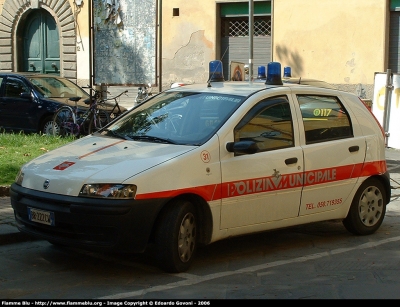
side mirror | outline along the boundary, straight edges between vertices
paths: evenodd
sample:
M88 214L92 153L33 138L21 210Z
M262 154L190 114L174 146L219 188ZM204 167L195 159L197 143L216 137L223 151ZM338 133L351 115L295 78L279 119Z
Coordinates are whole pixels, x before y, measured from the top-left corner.
M24 92L20 94L20 98L25 99L31 100L32 98L31 93L29 92Z
M237 142L230 142L226 144L226 148L228 152L232 152L236 154L253 154L259 151L259 148L256 142L252 141L241 141Z

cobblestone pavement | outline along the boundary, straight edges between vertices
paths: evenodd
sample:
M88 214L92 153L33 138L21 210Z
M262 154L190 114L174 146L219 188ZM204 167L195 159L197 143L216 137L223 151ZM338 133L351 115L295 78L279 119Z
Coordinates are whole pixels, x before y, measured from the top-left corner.
M19 230L17 229L12 207L11 208L10 198L6 196L7 189L0 189L0 244L6 244L14 242L21 240L32 240L33 238L29 236L19 232ZM391 173L392 187L392 196L391 203L388 205L391 207L396 207L400 209L400 150L388 148L386 151L386 156L388 168Z

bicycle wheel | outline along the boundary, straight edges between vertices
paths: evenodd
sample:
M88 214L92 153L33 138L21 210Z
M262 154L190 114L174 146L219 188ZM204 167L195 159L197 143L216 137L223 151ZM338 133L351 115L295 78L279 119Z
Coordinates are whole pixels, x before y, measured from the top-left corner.
M76 124L75 115L72 108L67 106L63 106L56 112L53 118L52 131L54 136L79 136L79 126L80 125Z
M110 118L109 113L104 110L95 109L97 110L94 111L97 113L93 114L92 112L91 118L89 124L88 133L90 134L97 131L102 128L110 122Z

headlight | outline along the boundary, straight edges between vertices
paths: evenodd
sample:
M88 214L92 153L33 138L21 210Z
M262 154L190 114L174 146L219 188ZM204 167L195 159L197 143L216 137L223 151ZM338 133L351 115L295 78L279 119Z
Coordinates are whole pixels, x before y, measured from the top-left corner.
M24 176L24 172L23 174L22 169L20 169L15 179L15 183L19 185L22 185L23 178Z
M84 184L78 196L86 197L90 197L109 198L121 199L134 198L136 194L137 188L135 185L113 184Z

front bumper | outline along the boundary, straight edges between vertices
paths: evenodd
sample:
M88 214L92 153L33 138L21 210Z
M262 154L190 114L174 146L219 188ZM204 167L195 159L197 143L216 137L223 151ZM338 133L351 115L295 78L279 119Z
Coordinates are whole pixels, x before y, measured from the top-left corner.
M155 220L166 199L142 200L123 200L87 198L52 194L24 188L14 183L10 188L11 204L14 210L17 226L20 231L54 243L71 246L104 250L135 252L144 252L148 243ZM53 212L55 221L54 226L47 225L30 221L28 215L28 208L31 208Z

